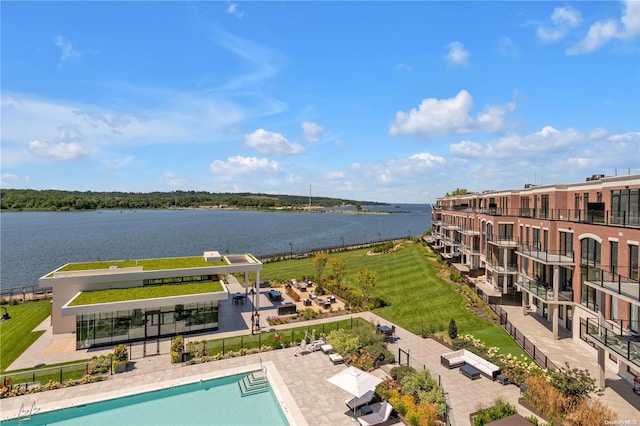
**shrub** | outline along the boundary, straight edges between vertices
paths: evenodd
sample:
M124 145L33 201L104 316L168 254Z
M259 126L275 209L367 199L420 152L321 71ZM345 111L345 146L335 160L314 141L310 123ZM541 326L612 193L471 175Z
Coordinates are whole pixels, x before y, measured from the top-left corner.
M489 407L477 412L473 419L473 426L482 426L489 423L509 416L517 413L515 406L506 402L500 396L494 400L493 404Z
M116 361L121 362L127 362L128 360L128 352L127 347L123 344L119 344L114 347L113 353L113 357Z
M391 378L398 381L398 382L402 380L404 376L411 374L414 374L416 370L412 367L408 366L399 366L391 369L390 372Z
M448 330L449 337L452 339L456 339L458 334L458 331L457 326L454 319L452 318L449 323Z
M584 398L575 406L573 411L567 414L565 418L566 422L574 426L587 426L596 425L617 424L619 419L618 415L612 410L599 401L591 399Z
M338 329L330 332L327 336L327 342L332 345L335 351L343 356L351 354L361 347L361 345L358 337L354 336L347 332L343 329Z
M590 393L595 392L601 394L602 390L597 387L595 379L591 377L588 370L582 370L575 368L571 369L566 361L565 366L557 370L553 370L549 372L549 383L561 392L565 397L573 399L576 404L581 399L588 398Z
M529 402L532 406L546 416L555 419L561 419L565 411L566 399L560 391L549 384L545 378L541 376L535 376L526 379L527 390L524 395L524 399Z

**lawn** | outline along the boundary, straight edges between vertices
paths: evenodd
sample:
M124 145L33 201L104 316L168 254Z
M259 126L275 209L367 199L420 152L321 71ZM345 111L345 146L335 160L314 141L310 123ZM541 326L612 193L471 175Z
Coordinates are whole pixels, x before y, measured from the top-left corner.
M103 261L76 263L72 263L65 266L58 271L62 272L107 269L113 267L123 268L132 267L143 267L144 271L155 270L191 268L217 266L229 266L226 262L222 260L218 262L207 262L202 255L195 257L184 257L152 259L130 260L108 261Z
M220 281L213 282L151 286L135 287L123 289L112 289L83 292L71 302L69 306L77 306L104 303L128 301L167 297L179 296L217 292L223 292L223 287Z
M50 315L50 303L47 299L42 301L31 302L19 305L3 305L7 310L12 319L0 323L0 371L3 371L29 347L33 343L45 332L43 331L32 332L32 330L45 320Z
M370 296L383 298L389 305L385 307L375 310L376 314L416 334L433 325L442 325L446 328L451 318L455 320L459 334L470 334L483 341L486 345L499 347L502 352L518 355L525 353L503 329L482 319L467 311L465 297L456 292L454 286L438 277L434 265L435 256L419 244L411 244L394 253L369 256L366 249L330 254L329 259L335 257L342 258L346 265L346 282L357 288L355 274L366 267L378 273L377 283ZM265 264L261 277L270 280L283 281L304 276L315 276L316 272L310 259L284 261ZM329 275L331 270L327 267L322 275Z

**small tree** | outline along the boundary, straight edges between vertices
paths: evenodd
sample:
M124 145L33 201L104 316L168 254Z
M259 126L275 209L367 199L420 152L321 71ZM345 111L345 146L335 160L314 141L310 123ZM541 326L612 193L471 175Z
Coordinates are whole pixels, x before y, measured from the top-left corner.
M317 251L312 259L312 263L317 273L317 280L320 284L322 274L328 260L327 254L321 251Z
M369 298L370 291L374 288L378 278L377 272L365 268L357 273L356 279L362 291L365 302L368 302Z
M561 392L566 397L571 398L575 401L589 397L590 393L594 392L598 394L602 394L602 389L598 388L595 379L591 377L589 371L576 368L571 369L568 363L565 361L565 367L562 367L558 370L551 370L550 373L549 383Z
M343 259L336 258L332 258L329 262L333 277L335 278L337 286L340 287L346 272L346 265Z
M452 318L449 323L448 332L449 336L452 340L457 338L458 334L457 326L454 319Z

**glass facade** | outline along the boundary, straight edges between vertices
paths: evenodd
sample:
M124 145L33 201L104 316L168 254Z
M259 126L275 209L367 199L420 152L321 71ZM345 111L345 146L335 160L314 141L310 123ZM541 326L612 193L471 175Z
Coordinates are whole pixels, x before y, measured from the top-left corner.
M82 315L76 316L76 349L83 349L95 346L111 345L126 342L196 332L218 330L218 301L203 302L165 306L155 308L139 309Z

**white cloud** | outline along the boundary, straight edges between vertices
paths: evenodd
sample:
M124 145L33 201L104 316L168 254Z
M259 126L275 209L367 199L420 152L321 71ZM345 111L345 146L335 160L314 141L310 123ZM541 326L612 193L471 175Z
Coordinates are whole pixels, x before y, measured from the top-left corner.
M3 188L7 188L12 187L15 183L19 181L19 177L17 175L9 173L2 173L0 176L0 187Z
M290 155L294 155L301 154L305 152L304 148L298 144L289 142L286 137L278 133L268 131L264 129L258 129L251 134L247 134L244 136L245 142L245 147L252 148L263 154Z
M103 161L103 165L106 171L111 171L124 168L131 164L136 158L132 156L128 156L128 157L112 159Z
M277 162L264 158L237 156L232 156L225 161L217 160L212 162L209 168L211 172L219 176L230 178L240 175L254 175L257 181L261 179L261 174L271 175L280 174L282 170Z
M551 16L552 22L556 25L560 25L567 24L573 27L578 26L582 20L582 16L580 12L569 5L568 7L559 7L555 8Z
M509 56L514 57L518 56L519 52L517 47L511 38L506 36L501 36L498 42L498 49L501 54L505 56Z
M461 42L455 41L448 44L447 47L449 51L446 56L446 59L449 65L452 66L468 67L469 63L470 52L464 49L464 46Z
M400 63L395 66L395 68L398 70L403 70L407 72L411 72L413 70L412 66L409 65L405 63Z
M557 42L565 37L571 29L579 26L582 21L582 16L580 12L572 7L559 7L555 8L550 17L551 23L551 28L540 26L536 29L536 34L537 38L540 42L547 43Z
M323 134L324 130L322 126L312 122L306 121L302 123L303 135L304 139L310 142L317 142Z
M229 13L240 19L244 16L244 12L242 12L238 9L237 4L233 3L230 3L226 10Z
M429 153L421 153L412 155L409 159L412 163L416 164L420 167L425 167L430 168L436 165L443 164L445 163L445 159L443 157L435 156Z
M619 20L610 19L597 21L591 25L587 34L583 40L566 51L567 55L575 55L589 53L594 51L603 46L613 39L628 41L637 38L640 34L640 2L636 0L628 0L623 2L623 11Z
M594 141L602 141L607 135L606 130L599 128L586 132L581 132L575 129L558 130L550 126L546 126L539 131L528 135L509 134L484 144L467 140L450 146L450 153L459 158L478 158L482 157L495 159L502 158L517 158L522 156L535 157L545 159L548 155L561 149L569 149L573 151L585 146Z
M345 173L340 171L332 171L325 173L324 178L327 180L340 180L345 178Z
M62 62L72 58L79 57L81 56L80 52L75 49L72 45L70 41L59 35L55 39L54 44L59 47L61 51L59 59Z
M398 111L394 122L390 127L390 135L395 136L399 135L418 134L429 136L463 134L475 131L500 132L504 126L504 116L507 111L513 111L516 106L515 102L509 103L506 107L493 105L489 105L480 113L475 120L469 115L473 102L471 95L465 90L461 90L454 98L442 99L428 98L423 100L419 107L408 112Z
M34 156L42 158L66 161L83 159L89 156L89 153L80 145L76 143L57 143L55 144L33 140L28 145L30 151Z
M170 171L167 171L162 174L161 180L164 185L171 188L186 188L189 182L187 178L180 176Z

